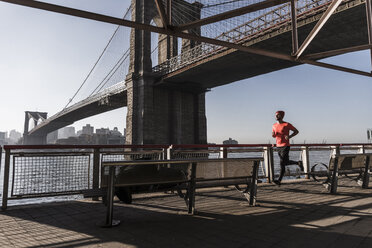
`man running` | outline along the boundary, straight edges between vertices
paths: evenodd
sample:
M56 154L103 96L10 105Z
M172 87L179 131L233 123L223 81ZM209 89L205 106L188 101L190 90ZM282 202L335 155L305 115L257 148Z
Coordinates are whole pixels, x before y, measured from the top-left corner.
M277 111L275 115L277 123L273 124L272 131L272 137L276 138L276 145L278 150L278 154L280 158L280 163L281 169L279 179L274 181L275 184L280 185L285 172L285 166L294 164L299 166L302 171L304 170L303 166L302 161L295 161L289 160L290 143L289 141L292 137L296 136L299 132L293 125L287 122L283 121L285 113L284 111ZM292 131L292 134L289 134L289 131Z

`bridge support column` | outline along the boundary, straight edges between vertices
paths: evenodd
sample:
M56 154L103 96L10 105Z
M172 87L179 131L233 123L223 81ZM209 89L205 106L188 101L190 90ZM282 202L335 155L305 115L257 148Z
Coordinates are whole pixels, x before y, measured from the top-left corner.
M26 145L35 145L46 144L47 138L47 133L44 134L32 135L29 134L29 123L31 119L34 123L34 127L35 126L37 125L39 120L44 120L48 117L46 112L35 112L25 111L25 121L24 125L23 144Z
M152 72L151 49L151 34L147 31L132 29L131 36L130 60L129 73L126 79L127 97L126 144L191 144L206 143L205 94L196 88L190 87L186 90L181 90L177 87L167 88L156 87L154 83L156 79ZM132 0L132 21L147 24L159 18L153 1L145 0ZM159 38L160 47L170 47L174 49L163 49L159 54L159 58L160 62L173 55L177 52L176 45L176 40L172 38L168 39L161 35ZM194 8L193 4L189 6Z
M126 144L204 144L207 142L205 108L205 93L199 93L187 92L170 89L159 88L152 85L154 79L149 76L138 78L127 78L127 93L128 107L126 129Z

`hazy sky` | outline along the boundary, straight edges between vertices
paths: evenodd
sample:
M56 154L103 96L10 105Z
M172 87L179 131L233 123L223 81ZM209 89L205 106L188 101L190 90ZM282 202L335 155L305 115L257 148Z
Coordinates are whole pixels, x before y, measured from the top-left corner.
M274 141L271 137L271 126L274 122L274 112L279 109L287 111L285 118L300 130L300 134L293 140L298 143L307 142L366 142L366 128L372 128L372 119L371 108L372 78L305 65L274 72L213 89L207 95L208 142L220 143L230 137L242 143L265 143ZM7 131L14 129L23 132L24 114L25 110L47 112L50 116L61 110L80 85L104 48L117 26L0 2L0 82L1 86L0 109L1 116L0 131ZM100 13L121 18L131 0L68 0L54 1L49 2ZM74 123L78 130L88 122L96 128L106 127L124 129L125 124L126 108L113 111ZM370 56L368 50L335 57L324 61L367 71L371 70Z

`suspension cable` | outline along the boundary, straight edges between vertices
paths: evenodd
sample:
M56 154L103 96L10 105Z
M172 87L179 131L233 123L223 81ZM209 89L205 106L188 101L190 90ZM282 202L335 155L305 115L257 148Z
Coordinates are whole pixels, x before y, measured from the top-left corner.
M92 73L98 64L102 57L106 51L111 42L121 26L119 24L118 26L105 47L99 57L90 71L78 89L75 93L72 98L70 98L68 102L62 110L61 112L67 108L68 106L73 100L85 84ZM132 6L130 5L126 11L122 19L125 19L129 12Z

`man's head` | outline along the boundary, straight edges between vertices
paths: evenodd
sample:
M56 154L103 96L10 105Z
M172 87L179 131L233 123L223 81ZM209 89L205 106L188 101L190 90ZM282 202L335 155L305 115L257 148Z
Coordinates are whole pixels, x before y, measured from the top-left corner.
M276 112L275 115L276 120L279 121L283 120L285 113L285 112L280 110Z

